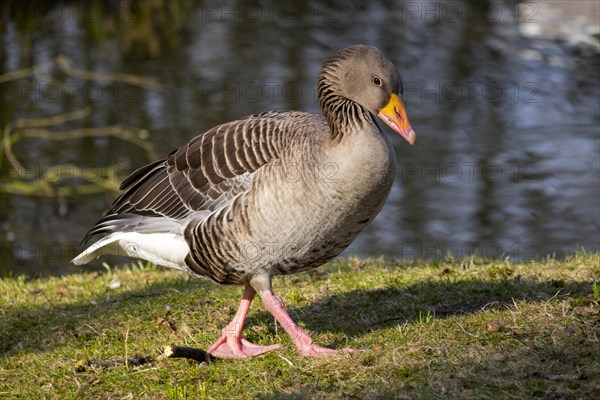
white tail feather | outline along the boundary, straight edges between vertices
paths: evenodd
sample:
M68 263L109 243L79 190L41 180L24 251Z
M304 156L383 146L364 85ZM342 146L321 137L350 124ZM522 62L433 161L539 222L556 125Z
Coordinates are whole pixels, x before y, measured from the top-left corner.
M182 236L174 233L149 233L127 232L115 232L94 243L71 261L77 265L86 264L94 259L106 254L121 256L125 255L146 260L165 267L183 270L187 270L185 266L185 258L189 252L189 247Z

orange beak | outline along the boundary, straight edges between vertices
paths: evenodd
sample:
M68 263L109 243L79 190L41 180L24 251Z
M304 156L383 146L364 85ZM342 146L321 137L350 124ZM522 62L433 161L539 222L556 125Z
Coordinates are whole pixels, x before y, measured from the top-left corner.
M386 106L379 110L378 117L382 119L388 126L403 137L412 145L415 143L416 135L410 124L409 120L408 120L404 106L401 100L397 94L393 93L392 94L389 101Z

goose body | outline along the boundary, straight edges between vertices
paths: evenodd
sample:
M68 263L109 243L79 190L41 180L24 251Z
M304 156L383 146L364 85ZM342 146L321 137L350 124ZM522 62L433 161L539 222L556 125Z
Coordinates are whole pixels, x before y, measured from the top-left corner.
M280 301L271 291L271 276L294 273L318 267L344 250L381 209L390 190L395 174L396 162L392 147L374 119L375 114L412 144L415 138L398 95L401 91L400 79L395 67L376 48L356 45L339 52L326 61L319 77L318 92L324 117L297 111L273 111L255 115L220 125L196 137L161 160L139 169L124 180L121 186L122 193L107 213L87 234L84 241L98 234L105 235L72 261L76 264L84 264L103 254L125 254L151 261L157 264L186 271L222 284L242 284L246 287L238 314L208 352L219 357L246 357L274 349L278 346L256 346L242 338L241 331L252 298L258 292L267 308L291 335L301 354L318 355L333 351L316 345L291 319Z

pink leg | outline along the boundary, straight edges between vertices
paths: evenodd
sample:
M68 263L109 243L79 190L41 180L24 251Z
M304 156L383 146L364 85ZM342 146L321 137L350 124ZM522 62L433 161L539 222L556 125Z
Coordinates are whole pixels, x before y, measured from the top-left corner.
M285 309L282 300L273 293L270 286L270 277L268 283L263 280L259 280L253 283L258 290L263 303L267 309L283 327L290 336L295 345L302 356L315 356L336 353L336 350L324 347L314 344L312 338L294 322ZM344 347L343 352L351 352L355 350Z
M209 348L208 353L216 357L225 358L245 358L251 356L255 356L279 348L279 344L267 346L260 346L252 343L243 338L241 334L250 305L256 293L253 287L247 284L244 291L241 303L232 321L222 331L222 336Z

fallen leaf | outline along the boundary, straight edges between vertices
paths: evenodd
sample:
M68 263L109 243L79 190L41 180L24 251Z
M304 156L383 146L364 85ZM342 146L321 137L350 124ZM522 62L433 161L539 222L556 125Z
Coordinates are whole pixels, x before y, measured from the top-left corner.
M56 294L60 296L64 296L65 295L69 292L69 288L63 284L61 284L56 291Z
M361 267L364 263L362 260L356 257L352 257L348 260L348 264L351 270L357 270L361 268Z
M38 294L42 292L42 291L39 287L33 286L28 288L29 293L34 294Z
M172 332L170 333L176 333L176 331L171 323L163 317L161 316L156 316L155 319L155 323L159 325L165 326L167 328Z
M416 353L421 351L421 350L420 346L414 345L410 345L408 346L407 347L407 352L410 353Z

